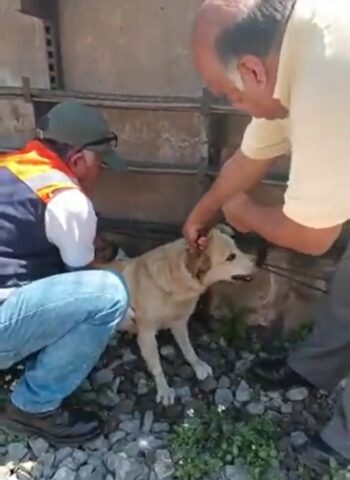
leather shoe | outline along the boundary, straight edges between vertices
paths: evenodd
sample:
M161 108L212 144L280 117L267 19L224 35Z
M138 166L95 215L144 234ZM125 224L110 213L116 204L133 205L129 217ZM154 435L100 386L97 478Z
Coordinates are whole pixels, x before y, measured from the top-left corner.
M277 389L289 389L295 387L305 387L314 389L315 387L311 383L296 372L287 364L287 356L281 357L260 359L253 364L250 373L255 381L256 381L266 388Z
M30 435L36 435L44 438L53 445L78 445L98 437L102 432L101 424L98 416L94 412L83 411L75 409L65 410L61 408L56 409L47 413L33 414L23 411L8 401L5 410L3 425L7 430Z

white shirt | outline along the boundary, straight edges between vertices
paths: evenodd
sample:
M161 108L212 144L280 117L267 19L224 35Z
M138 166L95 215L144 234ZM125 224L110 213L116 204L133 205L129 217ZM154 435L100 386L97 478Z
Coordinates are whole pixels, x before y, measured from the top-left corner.
M281 51L276 88L274 94L289 111L289 118L285 120L275 120L253 119L247 129L243 139L242 150L247 156L257 161L291 153L291 164L288 187L285 195L284 214L299 224L313 228L325 228L341 224L350 219L350 17L350 0L297 0L294 11L287 27Z
M60 253L62 260L67 267L73 269L83 268L94 260L94 242L96 234L97 222L97 218L92 203L80 190L75 189L61 190L51 199L46 208L45 215L45 229L48 240L57 247ZM0 288L0 302L6 299L16 288Z

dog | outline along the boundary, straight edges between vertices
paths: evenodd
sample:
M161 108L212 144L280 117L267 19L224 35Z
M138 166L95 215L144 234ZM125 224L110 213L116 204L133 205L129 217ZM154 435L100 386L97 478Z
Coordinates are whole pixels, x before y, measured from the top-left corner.
M136 258L125 260L116 260L98 265L98 267L122 273L128 287L131 301L131 308L121 329L136 334L139 347L149 370L154 377L157 391L157 401L167 405L173 404L175 400L175 390L169 387L162 368L157 346L156 334L159 330L170 329L184 356L192 367L198 379L203 380L212 374L212 368L198 357L190 341L188 330L188 321L195 308L199 298L209 286L220 281L250 281L256 269L254 260L240 251L231 237L217 229L213 229L209 234L206 249L202 252L190 252L183 238L154 249Z

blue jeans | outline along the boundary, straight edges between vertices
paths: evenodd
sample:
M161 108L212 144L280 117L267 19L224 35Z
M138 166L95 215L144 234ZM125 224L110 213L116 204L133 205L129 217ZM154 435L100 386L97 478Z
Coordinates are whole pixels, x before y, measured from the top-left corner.
M54 409L79 386L96 364L119 323L124 319L128 306L128 295L126 287L122 279L113 273L99 270L88 270L62 274L40 280L15 290L0 307L0 369L6 369L17 362L30 356L25 365L25 371L11 395L11 401L22 410L32 413L46 412Z

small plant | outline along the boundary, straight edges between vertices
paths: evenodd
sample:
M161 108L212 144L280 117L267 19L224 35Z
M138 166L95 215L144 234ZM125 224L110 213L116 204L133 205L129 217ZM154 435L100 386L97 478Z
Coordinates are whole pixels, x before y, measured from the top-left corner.
M207 408L203 406L198 412L190 411L183 425L177 427L171 438L171 450L176 466L176 478L183 480L198 480L219 470L223 465L239 463L244 465L251 480L273 480L272 470L279 465L277 449L277 430L270 420L262 417L248 420L246 424L236 422L232 411L226 411L223 407L213 408Z
M255 312L255 309L245 306L239 306L231 309L227 309L220 318L219 324L219 328L217 332L217 337L224 339L229 346L236 346L240 345L245 341L247 337L248 323L248 316Z

